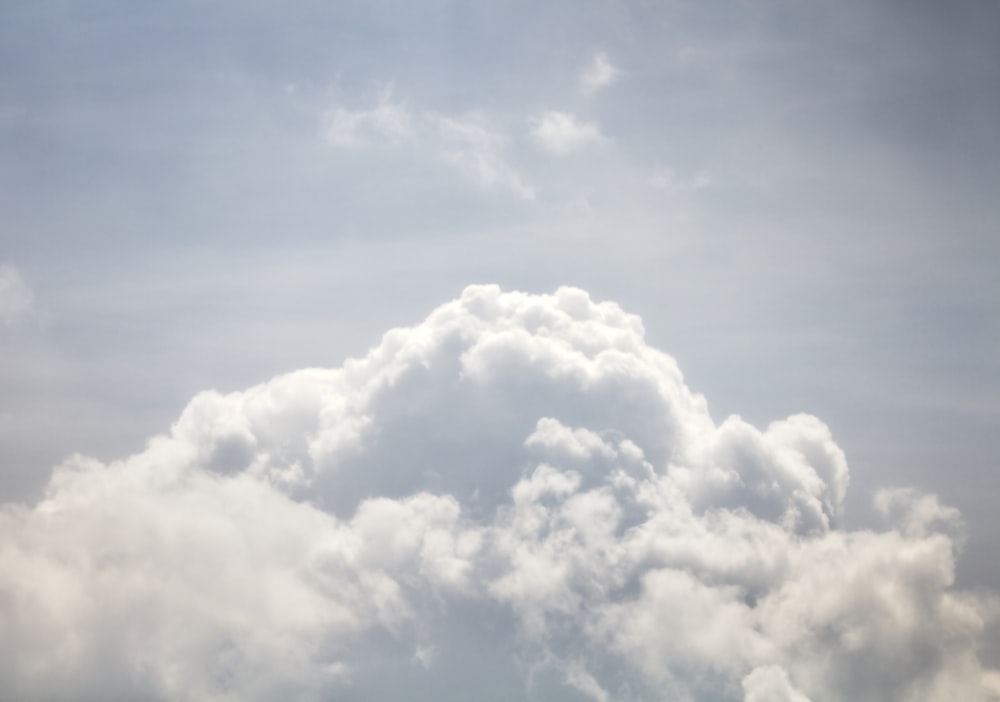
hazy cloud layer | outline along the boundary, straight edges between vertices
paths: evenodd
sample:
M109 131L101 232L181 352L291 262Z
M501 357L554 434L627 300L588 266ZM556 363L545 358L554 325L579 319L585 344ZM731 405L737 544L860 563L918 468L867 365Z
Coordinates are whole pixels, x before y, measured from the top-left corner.
M838 525L849 476L845 457L820 419L800 414L759 429L734 416L717 423L669 356L646 344L640 319L573 288L538 297L474 286L414 327L394 329L368 355L335 369L306 369L229 396L207 391L194 398L168 433L151 439L142 453L106 465L79 455L57 468L39 505L6 504L0 512L0 681L13 700L203 699L208 700L346 699L731 700L988 700L1000 697L1000 676L981 665L976 651L996 621L997 601L952 587L960 517L932 497L901 489L876 498L887 522L884 532L845 531Z

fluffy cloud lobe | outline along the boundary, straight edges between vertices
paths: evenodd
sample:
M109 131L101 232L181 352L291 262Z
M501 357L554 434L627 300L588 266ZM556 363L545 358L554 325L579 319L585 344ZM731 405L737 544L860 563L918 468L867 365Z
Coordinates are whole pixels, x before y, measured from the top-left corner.
M931 497L901 489L878 497L889 522L884 532L849 532L838 526L849 475L844 456L820 420L800 414L759 429L734 416L715 423L703 398L688 389L673 359L645 343L640 319L573 288L538 296L474 286L414 327L391 330L369 354L335 369L307 369L228 396L206 391L193 399L168 434L153 438L142 453L106 465L78 455L57 468L40 504L4 506L0 512L0 676L6 696L19 700L272 699L718 700L779 701L994 699L1000 692L998 675L981 664L976 651L995 620L995 601L953 588L955 514Z
M544 151L559 156L564 156L587 146L602 143L605 139L595 124L581 121L572 114L556 111L546 111L532 120L531 137L535 144Z

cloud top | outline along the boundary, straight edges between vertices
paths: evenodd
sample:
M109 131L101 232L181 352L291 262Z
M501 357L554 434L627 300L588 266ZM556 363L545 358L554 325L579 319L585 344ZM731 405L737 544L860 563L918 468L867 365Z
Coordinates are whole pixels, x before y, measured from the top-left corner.
M879 497L888 525L884 532L849 532L838 526L849 477L845 457L820 419L800 414L759 429L734 416L717 423L669 356L646 344L640 319L571 287L540 296L475 285L413 327L390 330L367 355L336 368L299 370L239 393L195 396L168 434L152 438L144 452L109 464L78 456L57 467L43 501L33 507L6 504L0 514L0 676L12 697L25 700L136 699L270 700L291 698L526 699L838 700L986 700L1000 693L1000 678L980 663L976 650L995 621L996 601L953 589L954 513L932 498L902 489Z

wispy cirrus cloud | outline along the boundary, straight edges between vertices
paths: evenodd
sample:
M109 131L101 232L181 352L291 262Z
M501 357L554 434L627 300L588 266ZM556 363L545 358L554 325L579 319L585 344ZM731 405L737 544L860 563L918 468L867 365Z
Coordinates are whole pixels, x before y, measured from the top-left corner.
M508 140L507 136L492 125L484 115L475 112L458 117L435 115L431 117L443 142L444 159L479 188L504 190L526 200L534 199L535 191L505 158L504 153Z
M482 112L474 110L461 114L443 114L425 110L413 110L394 98L391 85L382 90L372 106L353 110L342 107L331 108L324 115L322 136L327 143L336 147L353 149L376 146L397 147L407 143L421 147L424 155L432 154L449 164L478 190L506 192L526 201L534 199L535 191L505 155L510 138Z
M338 106L326 111L323 122L323 136L328 143L337 147L358 147L383 143L397 143L410 137L413 131L412 120L409 110L401 103L394 100L391 84L380 91L374 104L366 108L354 109Z

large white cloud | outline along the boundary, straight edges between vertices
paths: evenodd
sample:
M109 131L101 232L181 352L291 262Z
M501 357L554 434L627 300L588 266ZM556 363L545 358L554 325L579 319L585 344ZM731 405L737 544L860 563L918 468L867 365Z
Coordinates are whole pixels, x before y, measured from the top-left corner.
M35 506L8 504L0 512L0 678L6 695L19 700L525 699L600 700L988 700L1000 697L1000 678L976 656L996 624L997 601L952 586L959 516L930 497L902 489L878 496L887 530L852 532L838 526L849 475L843 454L819 419L799 414L760 430L735 417L715 423L703 398L688 389L673 359L645 343L640 319L573 288L538 296L474 286L412 328L391 330L367 356L332 370L300 370L237 394L203 393L193 399L169 433L152 439L143 453L107 465L79 456L56 468L44 499Z

